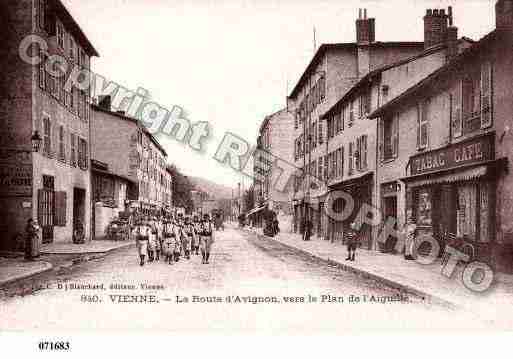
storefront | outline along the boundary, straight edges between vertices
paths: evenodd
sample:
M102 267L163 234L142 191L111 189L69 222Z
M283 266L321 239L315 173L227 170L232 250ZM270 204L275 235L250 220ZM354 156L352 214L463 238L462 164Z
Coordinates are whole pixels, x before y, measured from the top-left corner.
M349 229L351 222L364 223L364 218L358 218L366 213L359 213L363 204L372 205L373 172L369 172L361 176L335 185L329 186L331 195L336 191L342 191L350 195L354 202L354 207L349 217L342 221L331 218L327 218L328 226L328 239L332 241L343 241L345 232ZM361 234L361 246L365 249L372 249L372 227L363 223ZM327 203L332 205L332 208L335 213L342 213L346 205L345 201L341 198L333 201L328 198Z
M489 261L492 255L491 251L495 238L496 181L504 166L504 160L495 160L494 141L494 134L492 133L415 156L410 159L410 176L404 179L407 186L406 211L416 221L419 235L430 235L438 241L442 251L448 243L456 244L474 259Z

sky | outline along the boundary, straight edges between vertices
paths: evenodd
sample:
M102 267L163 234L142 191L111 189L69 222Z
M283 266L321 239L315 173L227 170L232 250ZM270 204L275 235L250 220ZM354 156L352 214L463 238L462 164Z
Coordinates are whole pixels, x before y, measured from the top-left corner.
M419 0L398 1L348 0L284 0L280 1L254 0L62 0L100 54L99 58L93 59L92 70L130 89L141 87L149 90L152 100L171 110L174 104L184 108L192 122L209 121L213 136L207 143L205 153L197 153L172 139L158 137L168 153L170 163L174 163L187 175L203 177L218 183L235 187L240 181L248 188L251 181L227 166L223 166L212 158L226 131L231 132L255 144L259 126L266 116L285 107L285 100L314 55L313 27L316 28L316 43L355 42L355 23L359 8L367 8L369 17L376 17L376 40L381 41L423 41L423 16L427 8L446 8L453 5L455 25L459 27L459 35L477 40L493 29L495 21L494 0L423 1Z

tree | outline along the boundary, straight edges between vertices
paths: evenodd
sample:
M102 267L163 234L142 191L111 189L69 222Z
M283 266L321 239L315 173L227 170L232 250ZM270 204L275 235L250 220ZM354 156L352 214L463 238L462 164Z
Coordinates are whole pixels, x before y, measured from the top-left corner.
M181 173L177 166L173 164L167 166L172 176L172 191L173 205L176 207L184 207L187 213L191 213L194 209L194 205L191 192L194 188L188 177Z

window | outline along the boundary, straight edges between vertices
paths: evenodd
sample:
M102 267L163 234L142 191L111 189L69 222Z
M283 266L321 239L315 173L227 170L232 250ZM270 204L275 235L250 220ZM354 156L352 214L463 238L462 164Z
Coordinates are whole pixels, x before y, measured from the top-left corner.
M299 125L299 114L297 111L294 115L294 129L298 129Z
M326 77L322 76L319 81L320 103L321 102L323 102L325 100L326 96L326 83L325 78Z
M380 127L380 136L382 144L381 147L381 156L382 160L389 160L397 157L398 153L399 132L398 131L398 117L394 116L388 118L384 118Z
M56 25L57 39L57 43L59 47L59 48L64 49L64 29L63 25L59 22L58 21Z
M356 160L357 169L361 171L366 170L368 165L367 155L368 151L368 136L366 135L362 135L364 136L360 136L357 140L357 153L355 154Z
M322 181L323 179L323 158L321 155L318 160L318 176L317 178Z
M324 158L323 162L324 162L324 180L327 181L329 177L329 159L328 155L325 155Z
M327 120L327 125L328 139L330 139L334 137L333 124L334 123L333 118L335 117L330 116Z
M76 57L76 47L75 42L72 36L70 34L69 37L69 56L71 61L74 62Z
M43 30L45 29L46 11L46 0L38 0L37 3L37 22L39 26L40 29Z
M366 91L360 96L359 101L359 117L362 118L369 114L371 109L371 99L370 92Z
M429 136L428 134L429 130L428 126L429 122L429 108L430 104L429 100L421 101L417 106L417 149L426 149L428 146L428 142Z
M48 116L44 116L42 120L43 128L43 154L46 156L51 157L52 153L51 152L51 124L50 119Z
M354 101L350 101L349 108L349 115L348 126L351 127L353 125L354 121L355 114L354 111Z
M493 84L492 79L493 75L491 62L487 61L482 64L481 69L481 128L489 128L492 124L492 86Z
M86 140L82 138L78 138L78 164L81 169L86 170L88 167L87 145L87 141Z
M322 120L319 120L318 127L318 140L319 144L323 144L324 140L323 131L323 127Z
M464 133L472 132L480 128L480 118L480 72L475 70L468 73L462 80L462 98L463 120L463 129Z
M337 176L338 178L342 178L343 177L344 159L344 154L343 147L340 147L337 151L338 155L337 156L338 161L337 166Z
M76 167L77 163L76 154L76 135L72 133L70 135L70 149L71 147L70 156L70 162L71 166Z
M39 65L39 85L41 89L45 90L46 88L46 70L45 68L48 56L44 52L43 50L40 50L39 54L40 54L41 61Z
M65 126L61 125L59 127L59 133L58 137L59 141L59 157L58 157L60 161L65 161L65 142L64 131L64 127Z
M451 111L450 115L452 128L451 130L453 138L457 138L461 136L463 131L462 126L462 122L461 99L461 82L456 87L456 88L450 96L450 101Z
M354 144L355 143L351 142L349 144L349 152L348 156L349 160L349 175L352 175L354 167Z

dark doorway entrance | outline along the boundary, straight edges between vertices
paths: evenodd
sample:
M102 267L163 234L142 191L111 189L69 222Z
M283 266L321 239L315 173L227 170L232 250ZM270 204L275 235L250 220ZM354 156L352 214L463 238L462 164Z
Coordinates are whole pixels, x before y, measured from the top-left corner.
M85 235L85 208L86 210L85 201L86 193L84 189L78 188L73 188L73 225L74 237L76 236L75 240L79 241L83 240L83 236Z
M52 243L54 238L54 213L55 209L54 200L55 196L54 189L54 176L43 176L43 188L38 191L38 219L39 223L42 228L42 240L43 244Z

